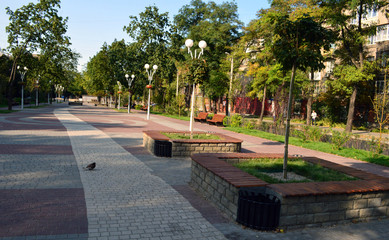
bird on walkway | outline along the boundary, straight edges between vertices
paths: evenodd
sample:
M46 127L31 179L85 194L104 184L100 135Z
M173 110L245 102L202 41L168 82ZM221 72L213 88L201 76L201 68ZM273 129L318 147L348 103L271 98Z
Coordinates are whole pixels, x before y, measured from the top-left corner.
M85 167L86 170L92 170L96 167L96 163L94 162L90 164Z

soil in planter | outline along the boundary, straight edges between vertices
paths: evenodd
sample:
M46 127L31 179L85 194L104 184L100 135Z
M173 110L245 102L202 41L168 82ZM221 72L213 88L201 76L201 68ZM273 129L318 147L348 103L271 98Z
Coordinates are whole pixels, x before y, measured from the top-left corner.
M279 183L302 182L310 182L341 181L358 180L356 178L334 170L320 166L320 165L307 162L301 159L288 159L288 179L283 179L282 169L283 167L283 159L250 159L233 165L244 171L266 182L271 183Z
M170 138L171 139L190 139L190 133L174 133L162 132L162 134ZM203 134L193 134L193 139L211 140L209 139L218 140L222 139L218 136L213 134L205 133Z

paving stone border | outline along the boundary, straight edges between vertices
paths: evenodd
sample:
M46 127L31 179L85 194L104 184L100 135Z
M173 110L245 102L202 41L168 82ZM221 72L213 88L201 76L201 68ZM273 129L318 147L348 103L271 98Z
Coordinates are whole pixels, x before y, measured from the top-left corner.
M147 149L152 153L154 153L155 141L164 141L172 143L172 157L186 157L198 153L209 153L232 152L241 152L241 145L243 141L223 134L217 133L211 133L218 136L219 136L221 140L211 139L207 140L199 139L170 139L166 136L161 133L166 131L144 131L143 138L143 146ZM168 131L170 133L182 133L189 134L189 132L183 131ZM203 134L207 132L195 131L194 134Z
M389 217L389 179L380 176L337 164L314 157L303 157L304 160L337 170L360 179L352 181L320 182L296 183L269 184L248 174L233 166L229 163L240 161L244 161L251 158L282 158L283 154L237 153L220 153L216 154L198 154L192 155L192 162L191 185L212 202L231 219L236 220L238 209L239 188L260 190L264 193L279 198L281 202L280 222L279 227L285 229L326 226L343 223L375 220Z

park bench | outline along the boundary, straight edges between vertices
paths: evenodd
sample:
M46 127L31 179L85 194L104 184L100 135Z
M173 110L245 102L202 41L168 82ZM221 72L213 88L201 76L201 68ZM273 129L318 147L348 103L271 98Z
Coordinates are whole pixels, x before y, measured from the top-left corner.
M143 106L141 109L141 110L146 111L148 110L148 107L147 106Z
M204 112L200 112L197 117L194 117L194 120L197 121L202 122L206 122L208 114L209 113Z
M212 119L208 119L207 121L209 124L222 125L223 125L223 121L225 117L225 115L215 114Z

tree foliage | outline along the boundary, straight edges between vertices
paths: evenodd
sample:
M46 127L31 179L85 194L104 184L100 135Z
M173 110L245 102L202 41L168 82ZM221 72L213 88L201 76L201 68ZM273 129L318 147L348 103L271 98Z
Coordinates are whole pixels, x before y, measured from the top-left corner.
M358 87L362 81L368 81L370 78L364 78L362 73L365 66L366 53L364 47L364 45L369 37L375 34L377 27L377 23L371 21L367 22L364 21L368 12L373 11L377 11L389 4L388 0L341 0L337 1L327 0L321 1L320 5L325 11L326 24L335 32L338 38L337 45L337 49L335 52L335 57L341 59L341 65L352 65L360 71L343 72L351 75L348 77L344 76L343 79L350 79L354 76L359 77L355 80L343 82L347 85L343 88L348 88L351 84L352 91L349 102L346 131L351 132L354 118L355 104L357 99ZM340 71L345 68L341 67ZM333 79L333 81L337 81L337 79Z
M15 78L17 65L21 62L27 62L22 58L26 58L33 53L37 54L38 60L40 64L34 66L40 69L34 69L35 79L41 78L49 89L49 79L58 82L66 78L66 72L75 70L76 64L77 54L73 53L70 47L70 38L65 35L67 30L67 19L58 15L58 10L60 7L60 0L40 0L37 4L30 3L14 11L7 7L6 9L10 22L6 29L8 36L9 50L12 55L13 64L11 70L8 87L8 93L9 109L12 109L12 84Z

